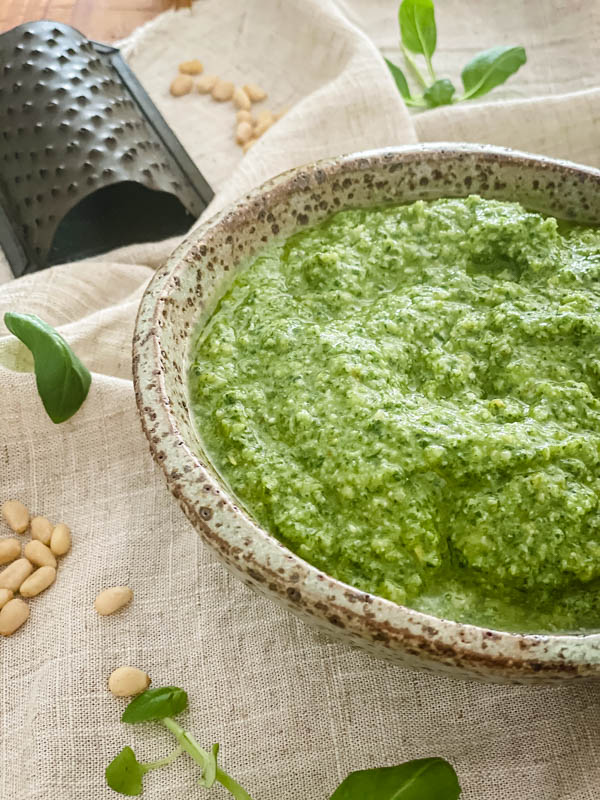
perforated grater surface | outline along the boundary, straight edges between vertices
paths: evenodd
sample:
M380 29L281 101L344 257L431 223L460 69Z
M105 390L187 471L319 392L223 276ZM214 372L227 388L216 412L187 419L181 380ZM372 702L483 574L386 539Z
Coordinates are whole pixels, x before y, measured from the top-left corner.
M116 49L90 41L75 29L59 23L43 21L23 24L0 36L0 242L16 276L67 260L74 260L135 241L150 241L185 232L204 209L214 194Z

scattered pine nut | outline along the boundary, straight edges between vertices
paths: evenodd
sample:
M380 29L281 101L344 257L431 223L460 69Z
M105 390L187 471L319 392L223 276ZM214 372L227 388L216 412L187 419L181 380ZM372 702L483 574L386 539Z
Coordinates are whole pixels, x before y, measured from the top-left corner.
M211 92L218 80L218 76L214 75L203 75L197 80L196 85L198 92L202 94L207 94Z
M131 601L133 597L133 592L129 587L123 586L118 586L106 589L98 594L95 600L94 606L97 613L104 616L112 614L121 609Z
M6 564L12 562L21 555L21 544L19 540L15 538L6 539L0 540L0 565Z
M236 87L233 93L232 99L235 106L239 109L249 111L251 107L251 103L249 98L245 91L241 87Z
M179 72L188 75L197 75L203 72L203 64L197 59L184 62L179 65Z
M192 90L194 82L191 76L179 74L172 82L170 86L170 91L173 96L178 97L187 94Z
M56 574L56 568L49 566L41 566L30 575L22 584L20 588L20 594L27 598L36 596L42 592L55 582Z
M13 562L0 573L0 588L5 588L14 592L18 591L21 585L24 581L33 571L33 567L27 558L19 558Z
M246 121L238 123L236 130L236 142L241 145L245 144L247 142L252 138L253 134L253 127L251 123Z
M4 588L0 588L0 610L13 598L13 594L12 590Z
M268 123L272 124L274 120L273 112L267 109L263 109L257 113L257 123L264 123L268 122Z
M129 666L122 666L113 671L109 678L108 685L112 694L118 697L129 697L139 694L147 689L151 682L150 677L144 672L137 668Z
M242 109L238 111L236 115L236 119L237 123L246 122L250 122L248 123L254 124L254 120L252 115L250 111Z
M5 636L10 636L29 618L29 606L21 599L17 598L11 600L4 606L0 612L0 635Z
M51 549L38 540L31 540L26 545L24 549L24 555L32 564L38 567L48 566L56 568L57 564L56 558Z
M2 506L2 514L5 520L14 532L22 534L26 531L29 524L29 513L24 504L17 500L6 500Z
M55 556L61 556L67 553L71 547L71 532L67 525L60 523L54 527L51 538L50 549Z
M220 102L231 100L234 92L234 84L231 82L225 81L218 79L211 92L212 98Z
M243 144L242 148L244 153L247 153L250 148L256 143L257 139L256 138L252 138Z
M274 123L276 121L274 116L271 111L265 110L258 114L254 132L255 137L259 137L265 133Z
M15 592L20 591L23 597L34 597L49 587L56 580L56 555L64 555L71 548L71 536L69 528L62 523L54 527L46 517L36 516L31 519L28 510L19 500L8 500L2 506L2 514L9 525L15 532L24 533L31 523L31 540L25 545L23 558L21 556L21 544L17 538L0 539L0 565L9 564L0 574L0 635L10 636L29 618L29 608L22 599L12 597ZM38 567L34 572L34 565Z
M32 539L41 541L44 545L49 546L53 527L50 521L46 518L42 516L37 516L32 518L30 523Z
M243 87L246 94L251 102L259 102L267 98L267 94L262 88L255 84L248 84Z

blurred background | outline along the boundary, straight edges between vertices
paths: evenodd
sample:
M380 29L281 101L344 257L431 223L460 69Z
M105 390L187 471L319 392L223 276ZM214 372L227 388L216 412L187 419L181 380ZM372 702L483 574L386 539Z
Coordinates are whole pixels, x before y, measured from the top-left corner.
M126 36L137 27L169 8L178 8L191 6L191 0L0 0L0 33L10 29L22 23L40 19L50 19L71 25L90 38L107 42L114 41Z

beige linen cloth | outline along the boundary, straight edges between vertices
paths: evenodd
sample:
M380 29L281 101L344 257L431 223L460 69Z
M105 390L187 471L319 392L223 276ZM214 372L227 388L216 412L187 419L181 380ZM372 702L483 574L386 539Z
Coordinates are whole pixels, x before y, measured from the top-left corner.
M74 548L62 562L55 587L30 602L31 618L15 637L0 641L0 800L107 800L116 796L104 784L104 768L123 745L131 743L141 760L157 759L171 751L172 739L159 725L125 726L118 721L124 704L107 693L107 678L115 667L129 663L149 671L155 685L177 684L189 691L190 709L182 718L202 744L221 743L222 764L259 800L326 800L348 771L438 754L452 761L469 800L600 800L600 685L536 689L486 686L406 671L325 638L234 580L203 545L167 490L161 473L151 460L135 409L130 366L130 343L137 305L147 281L175 244L171 242L127 248L102 258L55 268L11 283L4 264L0 309L36 313L59 328L94 373L90 396L69 422L55 427L43 412L22 348L0 329L0 498L19 497L36 513L67 522L73 529ZM529 61L519 74L483 101L408 116L378 50L399 60L395 0L199 0L191 11L167 12L124 44L130 63L216 191L215 210L277 172L302 162L364 148L442 139L491 142L600 165L600 3L581 0L478 0L438 0L439 71L457 79L462 65L478 50L498 44L525 44ZM240 83L254 81L268 88L270 108L292 108L244 158L232 140L232 109L198 95L172 99L167 87L181 59L202 58L206 69ZM172 766L146 776L146 800L203 798L192 763L184 756ZM101 588L128 583L136 595L130 608L114 617L98 618L92 607ZM228 794L215 788L214 800Z

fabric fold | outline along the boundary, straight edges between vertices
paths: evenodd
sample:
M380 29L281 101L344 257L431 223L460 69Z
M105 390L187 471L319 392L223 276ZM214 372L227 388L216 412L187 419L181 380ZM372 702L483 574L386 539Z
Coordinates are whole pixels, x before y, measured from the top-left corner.
M77 414L57 427L45 414L21 348L0 323L0 501L16 496L33 512L72 527L73 549L60 563L55 586L31 601L31 618L17 635L0 643L0 800L109 800L116 796L104 783L104 768L126 743L147 762L165 755L171 742L152 726L124 726L119 721L123 706L106 689L111 670L126 663L147 670L155 686L175 684L188 690L190 705L186 723L201 744L221 743L220 760L257 800L326 800L349 771L429 756L445 756L457 768L465 800L597 800L600 780L599 685L533 688L486 686L406 671L322 636L232 578L202 543L169 493L142 434L131 381L131 338L139 299L148 280L178 242L173 240L128 248L10 282L6 263L0 268L0 316L7 310L35 313L59 328L94 374L89 396ZM381 50L399 62L396 3L383 0L198 0L192 10L169 11L135 33L123 48L134 70L217 193L209 215L278 172L314 159L362 149L440 139L490 142L599 165L600 93L598 83L600 15L595 4L546 0L538 3L444 0L437 2L440 74L459 75L461 64L478 49L519 38L531 54L527 67L485 101L409 115L383 62ZM234 109L197 93L173 99L167 88L181 61L198 57L207 71L239 83L257 82L270 93L264 107L288 111L244 157L234 141ZM146 777L145 799L200 797L193 768L184 758ZM130 585L133 603L114 617L99 618L92 608L96 593L113 585Z

